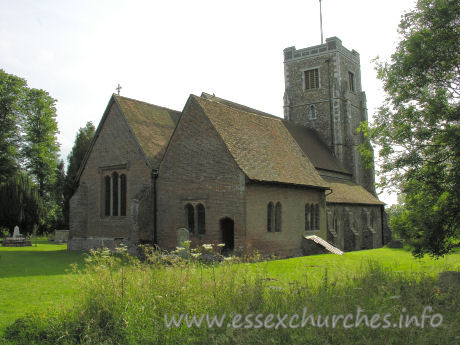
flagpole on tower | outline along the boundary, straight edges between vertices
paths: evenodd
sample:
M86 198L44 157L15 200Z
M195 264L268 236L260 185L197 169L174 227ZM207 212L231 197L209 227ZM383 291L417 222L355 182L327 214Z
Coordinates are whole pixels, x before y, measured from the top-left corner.
M321 44L323 44L323 35L322 20L322 14L321 1L323 0L319 0L320 8L320 23L321 39Z

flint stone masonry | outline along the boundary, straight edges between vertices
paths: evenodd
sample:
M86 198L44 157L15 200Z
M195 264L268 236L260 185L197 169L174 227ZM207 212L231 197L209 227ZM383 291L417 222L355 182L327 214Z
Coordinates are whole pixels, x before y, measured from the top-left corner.
M316 130L345 168L353 174L353 180L375 195L374 178L374 171L365 167L360 156L358 146L364 142L364 136L356 130L362 121L367 121L367 109L365 92L362 92L359 54L355 50L350 51L343 46L341 40L336 37L326 38L326 44L298 50L294 47L284 49L284 68L285 80L284 113L285 119L310 127ZM319 70L319 88L304 90L303 71L316 68ZM354 91L349 89L349 71L354 75ZM315 105L317 112L317 118L311 118L309 111L311 105Z

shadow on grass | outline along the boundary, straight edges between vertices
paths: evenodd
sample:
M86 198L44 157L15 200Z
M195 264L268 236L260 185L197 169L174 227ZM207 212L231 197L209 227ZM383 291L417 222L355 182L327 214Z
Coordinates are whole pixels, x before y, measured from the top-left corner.
M0 278L38 276L59 275L66 274L69 269L71 264L83 265L85 253L75 251L59 250L57 251L0 251Z

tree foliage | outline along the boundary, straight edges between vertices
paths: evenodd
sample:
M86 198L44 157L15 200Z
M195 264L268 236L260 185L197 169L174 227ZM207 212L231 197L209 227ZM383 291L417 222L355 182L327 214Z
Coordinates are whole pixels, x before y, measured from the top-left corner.
M25 168L38 183L40 195L48 202L51 198L51 194L56 178L56 170L58 163L58 158L59 146L57 142L57 135L58 131L56 119L56 114L55 101L45 90L30 89L27 96L26 103L23 129L25 138L22 152L25 159Z
M8 218L15 213L18 217L15 223L22 222L25 226L39 225L41 230L47 230L58 222L62 216L56 192L59 188L57 184L59 146L57 142L58 129L56 119L55 100L44 90L29 88L25 80L0 70L0 186L4 192L13 195L20 195L15 200L33 200L21 196L29 195L31 190L38 191L38 203L43 206L40 212L35 212L33 207L28 212L28 205L25 212L20 212L22 206L11 202L2 195L0 208L6 210L1 212L0 225L15 224ZM17 207L18 213L10 212L10 207ZM28 227L25 231L33 231Z
M80 128L76 136L72 150L67 158L68 162L64 191L64 212L66 225L68 224L69 206L69 201L76 189L76 177L86 154L89 149L95 133L95 128L92 122L87 122L85 127Z
M0 215L1 225L6 227L11 231L17 224L20 228L22 233L32 233L35 228L40 225L43 219L44 207L36 186L32 180L25 173L18 173L0 186Z
M460 88L459 74L460 58L460 2L456 0L419 0L414 10L404 15L399 26L399 31L401 39L389 63L377 63L378 76L383 82L387 97L377 114L374 124L365 129L374 144L379 147L380 165L380 185L387 188L394 187L404 194L403 210L391 220L391 224L412 247L414 255L419 256L426 254L437 256L447 254L452 247L453 241L459 237L460 217L460 110L459 106Z
M19 164L19 148L20 138L19 125L23 107L23 102L25 95L25 90L26 82L22 79L6 73L0 69L0 183L5 182L8 177L13 175L18 170Z

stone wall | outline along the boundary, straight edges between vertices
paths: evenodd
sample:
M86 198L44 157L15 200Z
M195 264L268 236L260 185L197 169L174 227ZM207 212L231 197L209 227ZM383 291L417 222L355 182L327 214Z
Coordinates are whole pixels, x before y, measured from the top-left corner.
M71 200L70 207L70 237L72 242L74 238L107 238L130 239L132 230L131 203L143 189L150 188L151 182L151 169L147 164L143 153L119 108L115 102L111 101L107 110L107 115L95 142L88 160L81 175L78 188ZM114 171L125 174L127 178L127 195L126 216L104 216L104 176ZM138 234L140 238L145 237L150 240L153 232L153 220L145 226L145 230ZM83 249L88 249L99 241L88 240L88 245ZM83 245L70 243L69 248L81 247Z
M325 239L326 231L326 222L324 210L324 191L319 189L290 187L285 185L253 184L247 185L246 196L246 228L247 230L246 241L248 248L254 249L266 254L274 254L278 256L288 256L303 255L302 249L303 237L305 233L305 204L320 204L320 230L311 232ZM270 201L274 204L279 201L282 207L281 226L281 232L267 232L267 206Z
M88 189L87 185L84 181L79 184L77 189L73 195L70 200L69 207L69 227L70 231L69 236L69 241L74 237L82 237L86 236L87 231L88 213L87 207L88 201Z
M352 174L354 181L360 184L370 192L375 194L374 181L374 170L365 168L359 150L359 145L363 143L364 139L363 135L356 130L362 121L366 121L368 117L365 92L362 92L360 62L359 54L355 51L350 51L342 46L340 39L334 37L327 39L325 44L298 50L294 47L286 48L284 52L285 56L284 68L285 74L285 93L284 97L285 113L285 118L302 125L316 129L333 153ZM303 79L304 71L315 68L319 69L319 88L304 90ZM349 72L354 74L354 90L349 89ZM310 108L313 104L316 108L316 118L310 117Z
M382 246L382 241L384 233L382 235L382 207L377 205L360 205L338 204L327 203L327 207L326 211L327 217L327 241L338 248L344 251L352 251L356 250L378 248Z
M245 176L234 160L220 137L197 103L193 98L189 98L179 123L172 137L165 157L160 167L158 180L158 243L160 247L169 249L177 247L177 229L186 227L185 205L189 203L195 207L201 203L205 208L205 217L206 223L205 234L199 236L195 226L195 233L189 236L193 246L203 243L222 242L222 234L220 228L220 220L226 217L233 219L235 248L244 244L246 234L245 225L244 191L245 187Z

